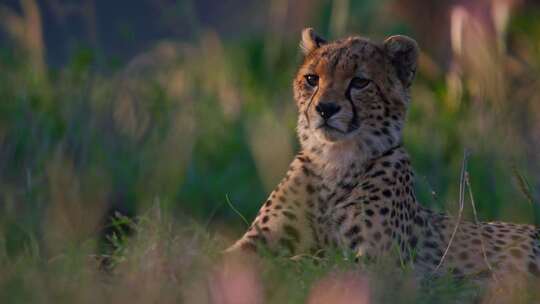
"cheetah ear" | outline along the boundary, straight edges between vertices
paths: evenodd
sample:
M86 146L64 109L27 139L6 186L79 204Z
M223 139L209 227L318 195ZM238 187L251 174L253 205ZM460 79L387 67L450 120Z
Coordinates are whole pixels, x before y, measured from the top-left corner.
M387 38L384 42L384 46L386 53L389 57L397 73L398 77L406 88L410 87L415 76L419 52L419 47L415 40L406 36L398 35Z
M300 47L304 55L306 55L318 48L322 45L327 43L327 41L316 34L313 28L305 28L302 32L302 38L300 43Z

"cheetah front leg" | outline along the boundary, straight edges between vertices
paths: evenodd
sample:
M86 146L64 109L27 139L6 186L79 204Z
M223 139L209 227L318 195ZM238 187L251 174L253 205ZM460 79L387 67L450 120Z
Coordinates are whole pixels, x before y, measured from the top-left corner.
M312 203L312 185L310 181L313 177L309 167L309 160L300 154L292 162L286 175L272 192L267 200L262 206L258 214L248 230L235 244L225 251L229 252L243 250L256 250L258 244L263 245L273 251L284 251L291 255L307 252L315 246L314 235L308 208Z

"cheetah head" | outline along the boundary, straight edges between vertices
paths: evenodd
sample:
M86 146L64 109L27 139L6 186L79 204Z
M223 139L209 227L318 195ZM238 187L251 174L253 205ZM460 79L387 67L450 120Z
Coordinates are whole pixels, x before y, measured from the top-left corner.
M302 31L301 47L304 54L304 59L293 82L294 94L299 111L298 134L304 150L318 154L325 154L332 150L341 151L346 150L356 155L367 157L375 157L396 146L401 142L401 132L408 105L410 101L409 89L414 78L419 50L415 41L405 36L394 36L387 38L381 45L360 37L352 37L332 42L327 42L316 34L310 27Z

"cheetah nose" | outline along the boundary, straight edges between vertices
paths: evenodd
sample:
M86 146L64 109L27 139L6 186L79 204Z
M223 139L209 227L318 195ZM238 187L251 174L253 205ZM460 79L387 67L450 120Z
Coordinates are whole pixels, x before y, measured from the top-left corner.
M326 120L330 118L340 110L340 106L336 105L335 103L331 103L327 102L328 103L319 103L315 108L316 110L323 119Z

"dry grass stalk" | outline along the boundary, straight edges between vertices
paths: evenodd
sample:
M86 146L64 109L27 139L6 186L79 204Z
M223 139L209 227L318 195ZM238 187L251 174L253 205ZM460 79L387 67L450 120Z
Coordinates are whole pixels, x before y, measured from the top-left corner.
M21 0L20 4L23 14L19 16L15 11L4 5L0 5L0 23L15 42L17 43L28 53L29 61L34 72L38 75L43 75L46 69L45 58L45 46L43 38L42 23L41 13L38 5L35 0Z
M468 189L471 204L473 212L474 220L476 227L480 227L480 223L478 219L475 203L471 186L468 173L466 173L465 179L466 185ZM485 262L488 269L492 275L493 279L497 282L499 281L497 276L492 267L488 259L485 246L485 241L483 236L480 232L479 236L480 238L481 247L483 258Z
M456 223L448 244L445 250L443 255L440 260L439 263L435 269L434 272L438 271L442 265L447 255L459 228L459 225L461 221L464 208L465 184L467 168L468 151L465 149L461 168L460 179L459 202L459 210Z

